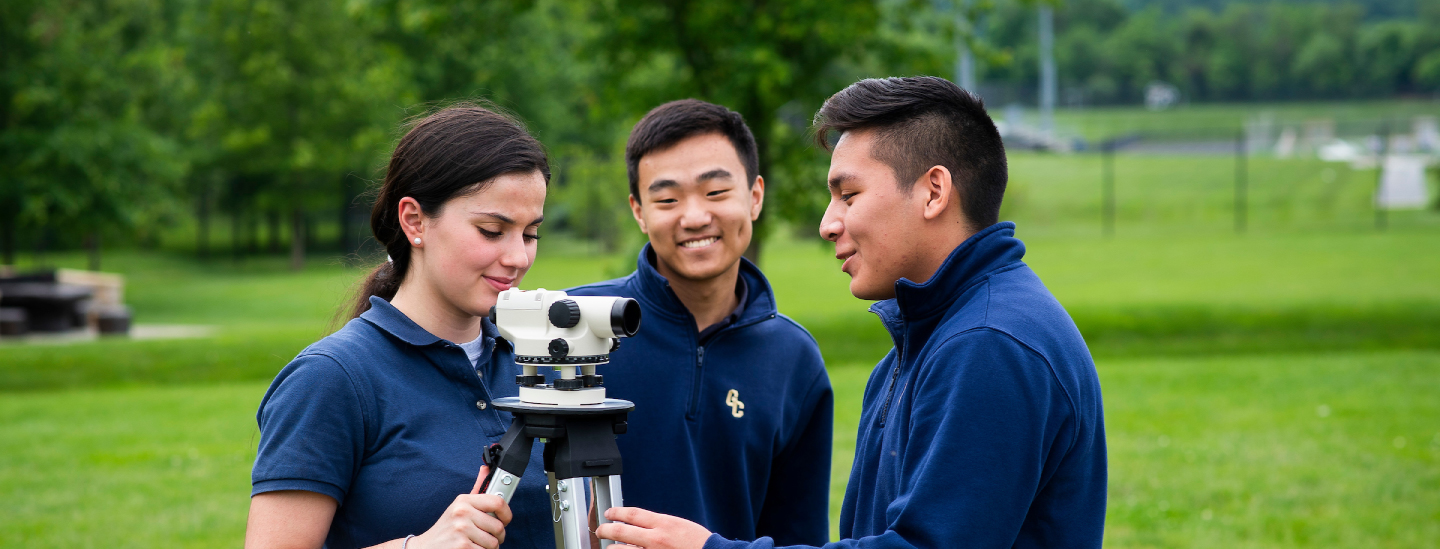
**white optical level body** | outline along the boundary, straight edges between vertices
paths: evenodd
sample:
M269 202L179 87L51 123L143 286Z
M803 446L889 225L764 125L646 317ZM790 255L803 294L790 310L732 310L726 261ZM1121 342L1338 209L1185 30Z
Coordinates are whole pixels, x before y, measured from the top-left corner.
M522 366L522 375L517 377L521 402L562 406L596 405L607 398L601 377L596 372L596 365L608 363L610 353L618 347L618 338L633 336L639 328L640 307L634 299L608 296L570 296L563 291L548 291L542 288L530 291L512 289L501 292L490 316L501 335L513 346L517 363ZM548 385L538 371L543 367L554 368L560 375Z

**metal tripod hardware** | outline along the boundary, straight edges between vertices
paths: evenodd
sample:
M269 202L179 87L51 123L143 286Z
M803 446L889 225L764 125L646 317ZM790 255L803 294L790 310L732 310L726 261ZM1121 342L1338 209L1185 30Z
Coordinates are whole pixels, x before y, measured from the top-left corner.
M595 507L600 523L609 523L604 514L609 508L622 506L621 474L624 466L614 436L626 432L626 417L635 404L625 400L605 399L600 405L562 406L526 403L515 397L495 399L496 409L513 413L514 419L500 442L485 449L485 462L491 466L491 473L482 485L482 493L499 495L508 503L526 470L535 438L544 441L543 466L547 474L557 549L592 549L589 527L589 499L586 494L585 480L589 478L595 497ZM600 549L611 546L610 540L600 540Z

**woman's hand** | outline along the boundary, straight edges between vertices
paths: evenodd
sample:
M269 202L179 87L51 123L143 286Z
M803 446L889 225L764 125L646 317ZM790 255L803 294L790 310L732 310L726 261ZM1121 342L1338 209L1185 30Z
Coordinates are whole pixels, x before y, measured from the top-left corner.
M511 510L500 496L479 494L480 485L488 474L488 466L482 466L471 493L459 495L430 529L410 540L407 549L437 549L470 548L476 545L489 549L497 549L505 538L505 529L512 517Z

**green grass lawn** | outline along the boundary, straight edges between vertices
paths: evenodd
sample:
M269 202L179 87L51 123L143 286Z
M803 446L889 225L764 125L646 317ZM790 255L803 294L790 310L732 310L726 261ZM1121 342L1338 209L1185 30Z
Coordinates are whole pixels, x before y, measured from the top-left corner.
M1105 395L1111 479L1106 541L1113 546L1315 547L1422 547L1440 540L1440 405L1434 390L1440 386L1440 352L1393 352L1288 354L1214 358L1100 360L1098 364Z
M1116 161L1120 209L1115 238L1099 237L1098 162L1094 157L1012 154L1012 193L1005 217L1017 220L1029 262L1074 317L1095 356L1105 394L1111 477L1106 542L1113 547L1186 546L1418 546L1440 537L1440 312L1440 217L1435 211L1396 213L1387 232L1375 231L1368 203L1374 173L1307 161L1255 162L1251 226L1244 236L1231 230L1227 159L1123 157ZM127 275L127 299L139 323L210 325L215 335L199 339L0 345L0 546L234 546L242 535L256 434L254 411L267 381L301 348L328 332L363 271L316 257L303 273L290 272L280 258L200 263L174 253L108 252L105 267ZM837 512L853 449L858 405L870 368L891 346L866 302L853 299L828 245L776 231L762 262L783 311L809 328L822 346L838 397L832 504ZM541 257L522 287L563 288L623 272L631 257L586 255L557 236L542 241ZM65 253L47 258L58 266L84 266L83 255Z
M267 383L254 381L244 383L96 389L4 395L0 400L0 496L0 547L235 547L241 545L249 497L249 472L259 434L253 416Z
M1440 351L1383 352L1266 355L1237 358L1101 359L1099 365L1106 404L1111 481L1106 544L1114 547L1223 546L1417 547L1440 536L1440 406L1433 389L1440 385ZM243 534L250 466L257 437L253 414L265 382L251 382L11 394L0 400L0 438L6 441L0 464L0 547L67 547L105 545L124 547L197 547L235 545ZM860 394L870 369L865 364L844 364L831 367L837 394L836 450L833 463L832 513L837 513L854 445Z

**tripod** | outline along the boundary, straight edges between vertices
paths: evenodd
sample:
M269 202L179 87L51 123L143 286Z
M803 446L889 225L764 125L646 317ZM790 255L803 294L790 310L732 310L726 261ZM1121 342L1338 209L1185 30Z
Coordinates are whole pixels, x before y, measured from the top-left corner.
M590 549L589 516L584 481L588 476L593 486L599 523L609 523L604 515L608 508L622 506L621 478L622 460L614 435L626 433L628 413L635 405L626 400L608 399L597 405L562 406L525 403L515 396L493 400L496 409L513 413L513 422L500 441L485 449L484 462L492 468L481 488L482 493L500 495L508 504L527 467L535 438L544 443L542 458L548 480L557 549ZM601 539L600 548L608 547L613 542Z

